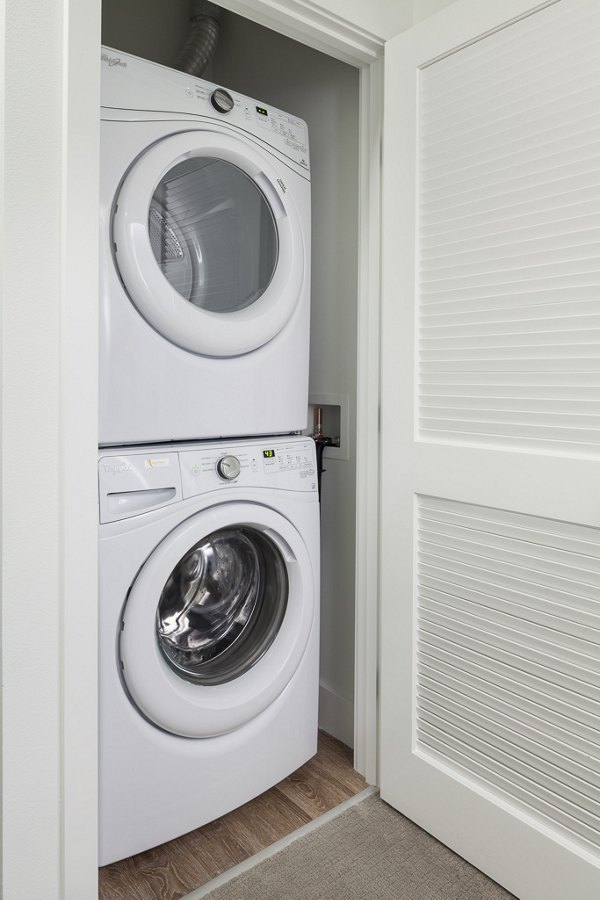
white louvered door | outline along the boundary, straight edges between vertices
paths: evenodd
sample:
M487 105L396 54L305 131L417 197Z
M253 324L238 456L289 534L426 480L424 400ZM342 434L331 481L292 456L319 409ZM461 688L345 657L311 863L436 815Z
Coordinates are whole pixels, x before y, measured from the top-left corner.
M600 1L557 0L534 7L530 0L461 0L387 44L384 161L384 299L383 322L381 782L382 797L524 900L600 900L600 52Z

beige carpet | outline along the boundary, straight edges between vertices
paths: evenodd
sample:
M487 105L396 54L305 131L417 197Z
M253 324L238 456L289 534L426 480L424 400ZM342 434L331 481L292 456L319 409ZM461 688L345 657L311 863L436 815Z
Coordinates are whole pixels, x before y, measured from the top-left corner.
M340 900L469 900L514 900L513 896L375 796L359 803L316 830L300 838L275 855L260 862L253 868L212 891L208 896L212 900Z

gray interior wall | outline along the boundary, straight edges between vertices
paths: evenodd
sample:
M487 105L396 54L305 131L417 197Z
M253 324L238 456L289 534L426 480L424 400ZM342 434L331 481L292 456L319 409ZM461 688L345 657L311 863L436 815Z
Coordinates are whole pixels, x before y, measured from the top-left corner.
M185 42L190 14L190 0L102 0L102 43L120 50L169 66Z
M322 726L348 743L353 741L354 645L355 485L356 327L358 232L357 216L358 152L358 70L223 10L221 35L215 59L207 75L211 80L298 115L307 120L310 131L313 202L311 359L310 392L316 394L348 395L350 410L348 460L328 458L323 483L322 520L322 572L321 697ZM190 0L103 0L102 41L110 46L165 64L171 63L185 40L190 11Z
M213 81L306 119L309 128L312 192L312 297L310 393L348 395L350 402L350 435L349 460L327 458L322 497L322 533L321 724L346 742L353 741L352 727L354 680L355 449L357 281L358 233L358 70L224 10L219 48L212 66Z

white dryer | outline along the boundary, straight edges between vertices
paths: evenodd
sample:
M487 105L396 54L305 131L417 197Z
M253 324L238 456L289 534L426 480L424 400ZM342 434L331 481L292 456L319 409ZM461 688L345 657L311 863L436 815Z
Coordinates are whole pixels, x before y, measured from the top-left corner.
M125 444L301 431L306 427L308 382L310 287L310 182L307 125L301 119L191 76L108 48L102 50L100 317L100 445Z
M318 692L319 578L319 514L314 443L306 438L291 437L246 441L134 448L102 453L99 460L100 560L100 865L107 864L186 833L248 801L295 770L316 752Z

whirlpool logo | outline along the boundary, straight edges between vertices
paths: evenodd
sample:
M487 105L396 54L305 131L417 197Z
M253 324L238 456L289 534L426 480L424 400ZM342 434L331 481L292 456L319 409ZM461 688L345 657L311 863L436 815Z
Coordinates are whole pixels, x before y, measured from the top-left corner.
M127 67L127 62L120 59L120 57L112 57L105 53L102 53L101 58L102 61L107 63L109 67L116 67L114 66L123 67Z
M118 475L127 472L133 471L133 467L129 464L125 462L120 462L118 463L104 463L103 466L104 470L107 474Z

